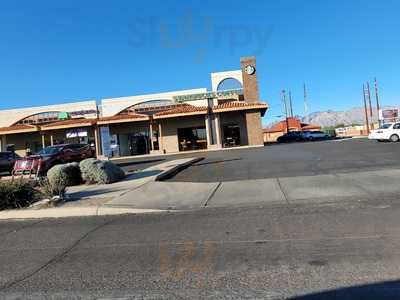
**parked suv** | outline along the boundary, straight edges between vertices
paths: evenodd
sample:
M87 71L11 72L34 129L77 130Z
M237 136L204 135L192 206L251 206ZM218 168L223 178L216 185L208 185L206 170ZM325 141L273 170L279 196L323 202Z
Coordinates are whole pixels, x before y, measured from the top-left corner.
M317 140L321 140L328 139L330 136L327 134L321 131L304 131L303 133L305 140L310 141Z
M5 172L11 174L14 167L15 162L19 157L18 155L13 152L9 151L7 152L0 152L0 173L4 173Z
M16 161L14 171L16 174L25 173L35 173L46 174L49 169L55 165L70 162L78 162L86 158L94 157L95 153L94 149L90 145L84 144L66 144L62 145L57 145L44 148L35 155L28 156L22 159Z
M279 137L277 140L280 143L294 142L303 141L305 140L303 134L303 132L297 131L291 131Z

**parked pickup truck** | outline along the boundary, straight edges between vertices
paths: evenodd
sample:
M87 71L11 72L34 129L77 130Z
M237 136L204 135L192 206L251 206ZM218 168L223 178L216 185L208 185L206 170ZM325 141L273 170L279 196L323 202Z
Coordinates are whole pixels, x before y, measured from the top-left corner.
M8 151L6 152L0 152L0 173L7 172L5 173L11 174L14 167L15 161L20 158L15 152Z
M44 148L35 155L28 156L16 161L14 167L14 174L39 173L42 175L46 174L49 169L55 165L70 162L78 162L82 160L87 158L94 157L95 153L94 149L90 145L86 144L65 144L61 145L57 145Z

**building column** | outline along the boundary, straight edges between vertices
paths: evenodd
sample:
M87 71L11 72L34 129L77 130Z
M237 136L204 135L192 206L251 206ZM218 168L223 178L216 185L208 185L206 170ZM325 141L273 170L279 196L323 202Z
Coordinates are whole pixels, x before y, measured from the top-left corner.
M45 135L43 134L41 135L42 141L42 148L45 148L46 147L45 142Z
M50 133L50 145L53 146L54 146L54 142L53 133Z
M217 147L221 148L222 147L221 132L220 118L220 114L218 113L219 114L214 114L214 120L216 136L216 141Z
M153 125L151 121L150 122L149 128L150 142L150 150L152 151L154 150L153 139Z
M248 145L264 145L264 144L261 115L260 112L250 112L250 111L245 113L245 117L247 133L247 137Z
M163 146L163 142L162 127L161 122L160 120L158 124L159 128L159 148L161 152L162 150L162 153L165 153L164 144Z
M207 148L211 148L210 147L212 144L212 131L210 127L210 124L209 115L206 115L205 118L206 133L207 143Z
M95 145L96 155L97 157L101 155L101 146L100 139L99 130L98 126L95 126L94 129L95 141Z
M6 135L2 135L0 138L0 151L4 152L4 151L8 150L5 148L7 148Z
M209 114L205 116L206 133L207 139L207 148L210 149L217 149L222 147L221 137L220 118L219 114Z

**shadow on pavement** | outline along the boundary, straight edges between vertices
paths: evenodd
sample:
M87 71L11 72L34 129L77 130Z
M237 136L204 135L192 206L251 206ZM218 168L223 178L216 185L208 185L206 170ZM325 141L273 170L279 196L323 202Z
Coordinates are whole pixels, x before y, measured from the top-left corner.
M400 283L399 279L394 281L388 281L363 285L355 286L344 288L335 289L327 291L319 292L301 296L290 298L288 299L295 300L331 300L335 299L346 300L352 300L356 299L365 300L389 300L400 299Z
M242 158L235 158L231 159L225 159L209 161L202 162L193 164L192 167L194 166L198 166L214 164L223 163L227 162L234 161L242 160Z
M164 158L161 159L157 159L145 160L138 161L126 162L117 163L119 162L114 161L114 163L121 167L123 167L133 165L143 164L159 162L167 160Z
M120 182L125 182L131 180L144 178L157 175L161 173L163 171L159 170L149 170L147 171L143 171L137 172L130 174L122 181Z
M108 188L91 189L90 190L91 186L88 186L89 189L75 192L69 193L68 194L69 197L68 202L77 201L83 199L81 198L85 198L92 197L97 195L101 195L103 196L109 193L117 192L119 191L123 191L126 189L120 188L122 189Z

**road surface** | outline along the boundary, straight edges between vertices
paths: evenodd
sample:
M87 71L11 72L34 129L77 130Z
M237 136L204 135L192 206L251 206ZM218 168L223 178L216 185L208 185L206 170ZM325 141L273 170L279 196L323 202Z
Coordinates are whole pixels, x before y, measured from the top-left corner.
M30 297L40 299L46 296L68 299L74 298L163 299L312 299L353 299L358 296L362 299L396 299L400 294L400 284L396 281L400 276L400 207L396 199L368 202L343 202L324 204L311 204L284 206L276 205L253 207L207 208L195 211L111 217L74 218L16 222L0 222L0 297ZM320 292L324 294L311 295Z

